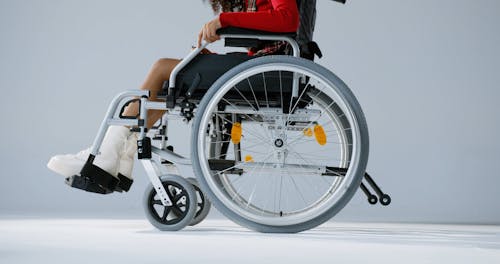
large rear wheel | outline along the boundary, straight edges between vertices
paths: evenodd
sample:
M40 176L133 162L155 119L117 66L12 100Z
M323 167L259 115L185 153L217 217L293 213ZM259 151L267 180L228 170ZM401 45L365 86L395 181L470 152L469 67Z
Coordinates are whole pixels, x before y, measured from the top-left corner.
M298 232L318 226L331 218L345 206L359 187L365 170L368 157L368 131L365 119L359 104L347 86L331 72L319 65L303 59L286 56L270 56L253 59L241 64L225 74L209 89L200 103L195 116L192 139L192 163L201 187L217 209L229 218L242 225L261 232ZM299 84L297 97L292 97L294 83Z

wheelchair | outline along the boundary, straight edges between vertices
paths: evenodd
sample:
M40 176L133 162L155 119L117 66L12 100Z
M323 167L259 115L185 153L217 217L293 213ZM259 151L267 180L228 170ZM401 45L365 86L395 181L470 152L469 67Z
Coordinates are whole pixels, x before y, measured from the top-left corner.
M390 204L390 197L382 191L365 171L368 159L369 141L367 124L360 105L346 84L329 70L314 62L300 57L300 49L292 34L266 32L235 28L223 28L218 33L228 47L248 47L259 41L286 41L293 51L291 55L273 55L252 58L237 64L220 76L210 76L208 83L203 85L199 74L183 75L183 70L189 69L207 43L191 51L172 72L163 92L157 96L165 101L150 101L149 91L124 91L113 99L103 120L93 144L90 156L80 175L72 176L67 182L70 186L97 193L111 193L121 184L93 164L108 125L128 125L138 133L138 158L143 165L151 184L146 190L143 201L146 215L151 224L160 230L173 231L201 222L207 215L212 204L224 215L238 224L260 232L283 233L295 233L313 228L332 218L346 205L360 186L370 203L375 204L378 200L384 205ZM175 153L168 143L168 120L179 117L191 124L191 154L188 158ZM147 109L168 110L157 126L148 131L146 127ZM121 111L131 102L139 102L139 114L135 117L122 116ZM377 195L373 194L362 181L364 177Z

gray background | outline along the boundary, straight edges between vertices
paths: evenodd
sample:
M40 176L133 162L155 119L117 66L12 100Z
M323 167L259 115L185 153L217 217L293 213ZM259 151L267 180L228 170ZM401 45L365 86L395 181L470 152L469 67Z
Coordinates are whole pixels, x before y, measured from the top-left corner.
M496 0L467 1L463 0L383 0L371 1L353 0L346 6L320 0L316 36L326 56L318 62L331 69L349 85L362 105L370 127L371 149L368 170L394 199L391 207L369 206L360 191L336 219L347 221L397 221L500 224L500 205L498 201L500 142L500 120L498 116L500 52L500 2ZM202 24L213 17L209 8L197 0L184 1L150 0L146 1L0 0L0 86L1 90L0 215L16 217L142 217L141 197L147 181L142 166L135 167L136 183L130 193L99 196L73 190L63 184L63 179L46 169L46 163L53 154L76 152L90 145L109 101L118 92L139 87L151 64L160 57L182 57L189 51ZM171 143L182 153L189 153L184 130L189 126L177 121L171 135ZM221 44L216 44L215 50L221 50Z

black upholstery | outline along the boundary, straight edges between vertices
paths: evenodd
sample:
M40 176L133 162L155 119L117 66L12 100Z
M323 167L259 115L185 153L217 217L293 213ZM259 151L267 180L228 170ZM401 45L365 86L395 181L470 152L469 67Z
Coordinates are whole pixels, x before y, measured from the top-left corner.
M240 64L255 57L249 56L244 53L234 53L225 55L211 54L200 54L182 70L178 73L176 84L175 97L178 105L185 100L194 103L198 102L202 99L206 92L218 78L228 71ZM258 104L262 105L277 106L282 106L287 110L289 106L293 83L293 73L284 71L271 71L264 74L258 74L243 80L239 83L225 95L225 99L230 99L235 104L249 105L245 98L258 98ZM158 94L159 99L166 96L167 89ZM300 83L299 86L299 93L305 88L305 84ZM302 96L303 101L308 103L307 96ZM256 103L253 107L257 107ZM255 101L251 100L252 104Z
M250 37L255 35L262 36L281 36L295 38L297 33L293 32L285 33L262 31L242 28L232 27L221 28L221 29L217 30L217 34L222 35L226 34L237 35L249 36L249 38L225 38L225 46L230 47L258 48L264 41L254 38Z
M247 35L251 35L272 36L282 36L295 38L296 36L296 32L287 32L289 33L276 32L262 31L249 29L233 27L227 27L217 30L217 34L220 35L228 34Z
M217 79L229 70L246 61L253 58L245 53L231 53L229 54L201 54L196 57L187 65L179 73L176 80L176 96L178 97L182 96L194 85L195 90L192 91L192 97L197 98L197 97L201 98Z

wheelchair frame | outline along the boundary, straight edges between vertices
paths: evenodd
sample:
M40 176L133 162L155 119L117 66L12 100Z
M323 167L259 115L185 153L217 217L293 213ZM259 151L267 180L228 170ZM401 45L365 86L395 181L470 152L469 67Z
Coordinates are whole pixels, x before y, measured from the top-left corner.
M191 159L178 154L168 149L166 136L168 127L168 119L178 118L182 111L180 106L176 105L175 98L177 76L181 70L187 66L209 43L203 42L201 46L191 51L173 70L170 75L167 98L166 102L157 102L149 101L150 92L137 90L123 92L115 96L110 104L93 143L89 157L81 173L81 177L88 177L89 172L94 168L93 162L98 153L108 127L112 125L128 126L133 127L134 131L139 132L138 141L138 158L142 164L154 189L158 195L163 206L172 206L173 202L169 197L159 176L169 174L168 168L162 164L166 161L175 165L180 175L185 178L195 177ZM237 34L231 33L227 34L221 33L220 37L224 40L233 39L242 39L284 41L291 45L293 52L292 57L300 57L300 48L298 44L290 34L267 34L263 35L251 34ZM162 130L160 135L161 142L160 147L152 146L151 140L147 135L147 110L164 110L168 112L161 118ZM366 195L370 204L376 204L378 200L383 205L388 205L391 201L390 196L384 193L367 172L364 177L368 183L375 191L376 195L370 192L363 182L360 187ZM119 112L117 117L117 110L122 109L132 101L139 101L140 106L138 118L124 117ZM292 98L298 98L300 76L294 72L292 87Z

